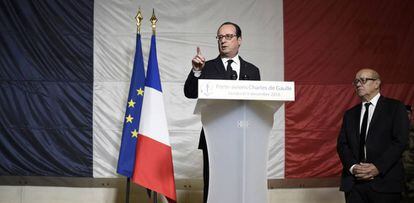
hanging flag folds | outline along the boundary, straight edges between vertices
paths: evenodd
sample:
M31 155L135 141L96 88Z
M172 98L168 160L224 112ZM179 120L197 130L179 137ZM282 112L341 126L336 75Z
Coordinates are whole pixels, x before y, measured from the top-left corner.
M128 177L132 177L134 169L135 158L136 150L136 144L138 136L141 113L142 104L144 92L145 79L145 75L143 59L141 39L141 35L137 32L136 45L136 50L135 55L132 75L131 79L128 99L126 107L122 137L117 168L117 173Z
M136 14L137 1L89 0L79 1L25 1L1 0L0 5L0 153L0 178L10 176L33 176L115 178L120 174L133 174L132 169L124 173L122 157L119 153L124 117L127 91L130 86L125 81L131 79L130 50L140 51L140 47L133 44L135 30L131 18L118 16L132 16ZM257 30L267 30L253 36L249 36L242 46L243 55L259 67L265 80L295 81L296 101L287 103L275 116L275 127L270 137L268 171L268 179L338 177L342 168L335 147L343 112L359 101L349 84L358 68L366 65L377 67L387 82L381 89L382 93L410 104L414 103L413 54L414 37L413 24L414 1L398 0L391 1L379 0L378 9L373 9L369 1L338 1L334 4L322 4L315 0L305 4L300 1L265 0L244 4L237 4L237 9L233 9L234 16L246 15L245 10L252 10L245 17L253 20L240 22L245 33L253 33ZM209 46L215 42L211 32L217 29L217 23L199 24L211 20L209 15L200 15L195 18L188 18L187 13L204 13L203 1L189 1L171 0L168 5L183 9L180 13L165 11L164 16L174 15L163 20L163 26L167 32L163 37L162 47L156 54L160 56L159 67L163 74L164 89L165 107L172 115L167 115L171 139L180 148L174 148L175 177L182 179L201 179L201 155L195 148L201 124L194 121L193 109L189 107L196 101L185 98L182 92L183 82L191 67L189 57L196 46L207 46L203 50L208 56L217 52ZM211 10L218 10L217 19L226 19L225 8L220 4L212 3ZM130 160L129 165L134 167L135 151L125 151L125 144L121 144L121 155L126 154ZM144 8L154 7L154 0L141 0L139 4ZM389 30L387 26L380 25L398 25L398 29ZM142 52L146 54L147 45L143 42ZM139 123L136 116L131 115L133 123ZM130 139L134 130L127 130ZM326 23L330 19L335 19L335 23ZM258 19L269 23L256 23ZM330 34L319 37L328 30ZM320 16L326 16L325 20L320 21ZM146 27L145 33L149 33L150 28ZM135 100L135 108L140 104ZM362 12L355 13L355 8Z
M135 165L132 180L135 183L164 195L170 203L176 202L176 195L173 164L172 157L172 152L163 100L156 50L156 39L153 33L151 40L151 44L147 72L145 83L145 94L143 101L136 155Z

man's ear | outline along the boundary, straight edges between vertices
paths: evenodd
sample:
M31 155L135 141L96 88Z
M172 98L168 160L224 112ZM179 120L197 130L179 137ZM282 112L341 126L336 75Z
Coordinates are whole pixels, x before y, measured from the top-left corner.
M382 80L378 79L374 81L375 83L376 90L377 89L379 89L381 85L381 81Z

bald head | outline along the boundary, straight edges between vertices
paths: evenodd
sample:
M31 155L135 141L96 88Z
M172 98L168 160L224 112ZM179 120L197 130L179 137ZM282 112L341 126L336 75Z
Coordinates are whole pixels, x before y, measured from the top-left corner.
M380 76L378 72L372 69L366 68L359 70L356 75L359 75L363 73L370 75L371 78L375 78L379 80L380 80Z
M356 75L353 83L357 94L362 100L363 101L369 101L380 92L380 86L381 82L379 73L372 69L366 68L358 71Z

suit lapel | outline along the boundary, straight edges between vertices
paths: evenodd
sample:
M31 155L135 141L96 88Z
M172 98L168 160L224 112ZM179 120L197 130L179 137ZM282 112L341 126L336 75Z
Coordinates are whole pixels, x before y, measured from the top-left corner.
M354 122L356 132L355 133L357 138L358 144L359 146L360 134L360 127L361 129L360 123L361 117L360 119L361 115L361 111L362 105L361 102L356 109L355 113L354 111L354 117L353 115L354 119L355 117Z
M219 55L215 60L215 67L217 71L220 75L223 75L223 80L225 76L225 68L223 63Z
M240 79L245 75L247 75L246 64L246 63L239 55L240 64L240 68L239 79Z
M367 135L367 139L369 138L373 128L375 128L372 126L375 126L379 119L381 114L382 114L383 106L383 99L384 99L381 95L374 110L374 112L370 123L368 128Z

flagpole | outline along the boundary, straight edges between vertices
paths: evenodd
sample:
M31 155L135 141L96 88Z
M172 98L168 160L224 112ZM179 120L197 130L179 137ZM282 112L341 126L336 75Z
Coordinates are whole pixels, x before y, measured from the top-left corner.
M151 16L150 20L152 29L152 33L155 37L156 31L156 24L158 20L155 15L155 12L153 8L152 18ZM157 192L155 191L153 191L153 203L157 203L158 201Z
M137 33L140 34L140 31L141 23L143 19L142 14L141 16L140 6L137 14L135 18L137 23L136 22L137 28Z
M128 203L129 203L130 189L130 179L128 176L126 186L126 198L125 202Z
M151 24L152 28L152 34L155 35L156 33L156 24L158 20L155 15L154 8L153 10L152 17L150 19Z
M135 18L137 23L136 22L137 28L137 33L140 34L140 30L141 22L143 18L141 14L140 7ZM129 203L130 195L130 177L128 177L126 183L126 197L125 202L128 203Z

